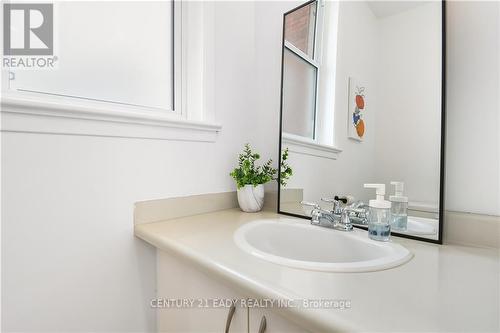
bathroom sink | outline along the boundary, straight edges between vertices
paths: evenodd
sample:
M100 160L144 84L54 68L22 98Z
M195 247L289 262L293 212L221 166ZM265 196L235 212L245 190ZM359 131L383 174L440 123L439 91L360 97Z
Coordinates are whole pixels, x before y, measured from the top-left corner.
M234 241L242 250L262 259L276 264L308 270L335 272L359 272L376 271L391 268L405 263L411 259L412 255L407 249L400 245L392 242L379 242L369 239L366 233L359 230L350 232L345 232L316 226L291 220L259 220L247 224L239 228L234 235Z

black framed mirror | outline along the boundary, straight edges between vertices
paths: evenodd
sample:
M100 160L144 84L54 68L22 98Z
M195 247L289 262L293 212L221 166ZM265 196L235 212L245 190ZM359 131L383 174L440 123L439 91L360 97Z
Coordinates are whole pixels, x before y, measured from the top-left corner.
M279 145L280 159L284 150L289 150L288 164L293 168L293 176L278 190L278 213L303 218L311 219L312 207L304 202L317 204L321 210L338 214L342 209L349 208L349 220L356 228L368 229L369 221L363 213L376 196L374 188L365 188L363 184L381 184L377 190L391 205L390 226L392 235L442 244L444 212L445 81L445 2L425 1L334 1L311 0L283 14Z

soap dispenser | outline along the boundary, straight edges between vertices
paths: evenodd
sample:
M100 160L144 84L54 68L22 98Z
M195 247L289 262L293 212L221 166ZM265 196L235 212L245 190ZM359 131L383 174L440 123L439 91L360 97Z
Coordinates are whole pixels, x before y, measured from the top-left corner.
M391 185L395 185L395 193L389 197L391 204L391 226L393 230L403 231L407 230L407 217L408 201L408 197L403 196L404 184L403 182L391 181Z
M368 222L368 234L371 239L379 241L388 241L390 238L390 229L391 231L390 217L391 203L384 199L385 191L385 184L364 184L365 188L376 188L376 199L369 200L369 210L367 218Z

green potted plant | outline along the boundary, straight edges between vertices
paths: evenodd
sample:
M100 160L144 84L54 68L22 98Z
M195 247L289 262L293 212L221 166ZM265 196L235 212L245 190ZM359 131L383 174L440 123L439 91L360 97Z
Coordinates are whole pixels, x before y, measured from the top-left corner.
M264 164L260 166L255 164L260 158L260 154L252 151L251 146L247 143L244 147L243 153L239 154L238 165L229 175L236 181L237 187L237 196L240 209L246 212L257 212L262 209L264 201L264 184L273 180L277 180L277 176L278 170L272 167L272 160L270 159ZM288 154L288 149L285 149L282 154L280 169L280 182L282 186L286 186L286 182L292 175L292 168L287 164Z

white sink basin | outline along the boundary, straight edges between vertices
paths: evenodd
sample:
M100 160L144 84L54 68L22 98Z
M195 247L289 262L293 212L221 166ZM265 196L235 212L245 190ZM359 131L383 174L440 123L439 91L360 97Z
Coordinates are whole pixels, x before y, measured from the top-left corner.
M247 224L239 228L234 235L234 242L243 250L265 260L278 264L301 269L334 272L362 272L382 270L394 267L405 263L411 259L412 255L407 249L400 245L392 242L379 242L369 239L365 231L360 230L349 232L339 231L290 220L285 222L281 220L259 220Z

